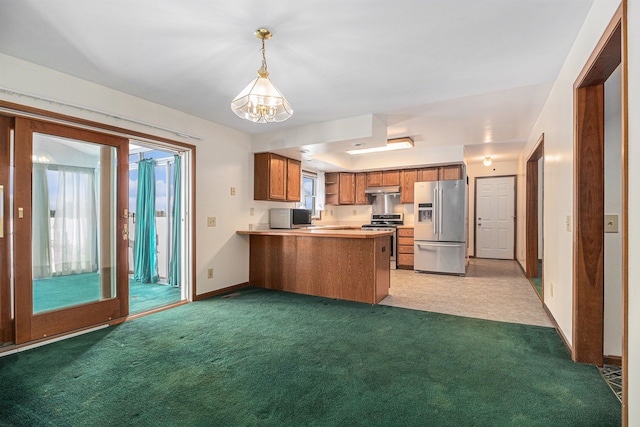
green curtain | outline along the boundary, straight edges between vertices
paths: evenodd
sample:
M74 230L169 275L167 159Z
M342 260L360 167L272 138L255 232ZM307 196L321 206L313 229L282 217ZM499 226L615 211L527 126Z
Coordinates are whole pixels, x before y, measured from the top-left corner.
M173 187L174 192L173 196L172 217L171 257L169 272L169 285L179 287L180 285L181 263L181 182L181 155L174 155L174 162Z
M144 159L138 162L138 184L136 208L135 241L134 239L134 280L144 283L156 283L158 280L157 237L155 215L155 160L151 159Z

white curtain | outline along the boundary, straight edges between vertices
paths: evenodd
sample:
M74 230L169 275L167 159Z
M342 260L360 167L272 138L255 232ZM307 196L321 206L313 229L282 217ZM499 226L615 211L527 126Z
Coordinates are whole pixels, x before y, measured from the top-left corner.
M97 224L94 176L94 170L89 168L59 166L58 196L54 222L54 275L66 275L93 272L97 271Z
M52 272L50 249L51 242L50 235L50 215L49 196L47 176L47 166L42 164L34 163L32 175L32 269L33 279L51 278Z
M317 172L316 188L315 209L318 213L325 209L325 173L321 171Z

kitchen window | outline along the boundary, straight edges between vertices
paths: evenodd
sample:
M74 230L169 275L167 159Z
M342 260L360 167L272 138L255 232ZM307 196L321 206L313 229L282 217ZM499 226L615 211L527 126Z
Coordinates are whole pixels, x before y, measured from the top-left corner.
M302 201L301 203L304 208L312 211L312 217L318 217L318 213L316 209L317 183L317 175L314 173L303 171L302 174Z

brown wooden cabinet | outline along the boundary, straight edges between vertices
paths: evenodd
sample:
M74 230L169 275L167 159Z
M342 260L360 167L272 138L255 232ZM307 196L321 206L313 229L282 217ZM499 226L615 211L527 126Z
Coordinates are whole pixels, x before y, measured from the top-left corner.
M407 203L414 203L414 185L417 180L418 174L418 170L414 169L408 169L406 170L402 170L401 174L400 185L400 190L401 194L400 198L400 202L404 204Z
M434 168L428 168L420 169L418 172L418 182L438 181L439 179L439 172L437 167L432 167Z
M367 204L368 200L367 196L365 192L367 185L367 173L355 173L355 205L362 205Z
M355 173L339 173L339 187L338 198L339 204L344 205L349 205L355 203Z
M383 179L383 186L399 186L400 184L400 170L392 170L388 171L383 171L382 175Z
M372 172L368 172L367 175L367 186L370 187L378 187L383 185L383 172L381 171L374 171Z
M352 173L325 173L325 205L351 205L356 203L356 174Z
M339 173L325 173L325 205L335 205L339 204L338 198L339 186Z
M254 200L284 201L291 202L300 202L301 171L301 164L298 160L291 159L272 153L256 153L254 156Z
M446 166L438 167L439 176L439 180L457 180L462 179L462 165L450 165Z
M288 201L301 202L301 178L302 174L301 167L301 162L296 160L287 158L287 195L286 200Z
M414 228L399 227L398 230L398 243L397 264L397 268L402 269L414 269Z

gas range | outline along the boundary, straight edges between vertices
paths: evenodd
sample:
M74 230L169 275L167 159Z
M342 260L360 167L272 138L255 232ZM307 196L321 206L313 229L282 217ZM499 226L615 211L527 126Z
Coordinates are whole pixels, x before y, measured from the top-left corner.
M371 220L371 224L366 224L361 227L364 229L379 229L383 228L394 229L398 226L403 224L403 214L399 213L397 214L373 214Z
M371 220L371 224L366 224L361 227L364 230L394 231L390 238L390 244L391 248L390 253L390 269L397 269L396 258L397 260L397 226L403 225L403 213L398 214L373 214Z

